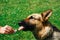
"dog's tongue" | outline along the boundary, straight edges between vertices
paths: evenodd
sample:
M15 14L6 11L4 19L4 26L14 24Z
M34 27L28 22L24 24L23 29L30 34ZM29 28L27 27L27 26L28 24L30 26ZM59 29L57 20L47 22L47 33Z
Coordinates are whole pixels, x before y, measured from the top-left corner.
M18 30L23 30L24 28L24 26L20 26Z

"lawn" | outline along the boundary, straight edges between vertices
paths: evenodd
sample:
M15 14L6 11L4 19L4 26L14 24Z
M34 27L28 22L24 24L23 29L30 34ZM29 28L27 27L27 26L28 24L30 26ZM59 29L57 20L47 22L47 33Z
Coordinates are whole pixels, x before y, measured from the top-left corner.
M60 29L60 0L0 0L0 26L9 25L13 27L14 29L18 29L19 25L18 27L18 22L25 18L29 15L33 13L41 13L46 10L51 9L53 10L53 13L49 20L53 25L57 26L58 29ZM0 34L0 40L36 40L33 35L32 32L28 31L26 31L28 32L21 31L11 34L7 35L5 34Z

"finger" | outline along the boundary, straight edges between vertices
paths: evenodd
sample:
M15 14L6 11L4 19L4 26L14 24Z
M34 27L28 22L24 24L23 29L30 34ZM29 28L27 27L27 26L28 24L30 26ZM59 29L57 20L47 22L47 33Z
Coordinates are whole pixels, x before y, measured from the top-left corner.
M7 25L5 26L6 30L7 31L9 32L7 33L13 33L14 31L15 30L11 27Z
M13 30L13 28L9 26L5 26L6 29L9 30Z
M9 34L14 32L14 30L9 27L10 28L6 28L5 32L6 30Z
M6 32L7 34L11 31L10 30L5 28L5 30L3 30L5 34Z
M9 28L11 29L13 28L9 26L5 26L5 28Z
M9 32L4 30L3 34L9 34L7 33Z
M12 29L12 27L7 25L3 27L8 28Z
M7 30L8 32L9 33L13 33L15 31L12 29L7 28L6 32Z
M14 32L13 28L11 31L10 29L10 33L14 33Z
M5 30L4 34L10 34L14 32L10 30L7 30L9 31Z
M11 30L11 27L7 26L5 26L4 29L8 31L9 30Z
M5 31L4 34L8 34L10 33Z

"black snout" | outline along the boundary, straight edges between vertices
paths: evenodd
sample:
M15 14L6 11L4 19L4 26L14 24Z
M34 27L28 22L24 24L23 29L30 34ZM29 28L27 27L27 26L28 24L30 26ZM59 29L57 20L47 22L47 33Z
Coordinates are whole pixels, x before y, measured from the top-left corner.
M24 20L20 22L19 21L18 25L21 26L26 24Z
M21 26L21 22L19 22L18 25Z
M25 28L22 30L27 31L25 30L30 30L30 31L34 29L34 25L31 25L23 20L24 21L20 21L18 24L19 26L23 26Z

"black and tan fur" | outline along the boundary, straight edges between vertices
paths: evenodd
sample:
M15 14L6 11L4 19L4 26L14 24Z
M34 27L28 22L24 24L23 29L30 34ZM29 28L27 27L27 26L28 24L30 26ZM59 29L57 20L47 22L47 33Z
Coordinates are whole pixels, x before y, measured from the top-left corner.
M48 21L48 20L52 13L52 10L48 10L40 14L36 13L30 15L25 19L18 23L20 25L18 26L23 26L25 28L22 30L26 31L29 30L30 32L31 30L37 40L60 40L60 30L59 30Z

